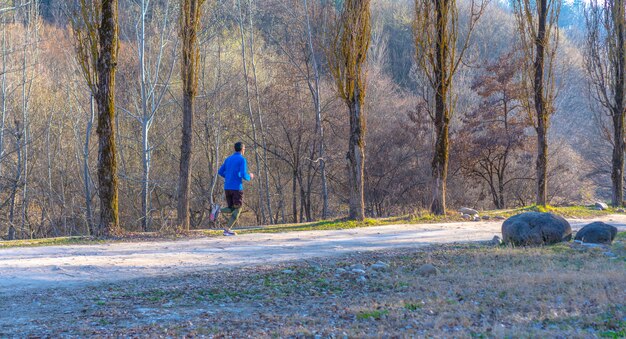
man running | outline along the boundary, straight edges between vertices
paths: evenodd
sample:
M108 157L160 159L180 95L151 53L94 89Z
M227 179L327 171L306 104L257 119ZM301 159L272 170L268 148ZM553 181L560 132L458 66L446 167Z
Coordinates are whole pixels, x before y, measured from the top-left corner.
M248 173L247 162L243 155L245 154L245 146L241 141L234 144L235 153L228 157L220 168L218 174L225 179L224 184L225 195L227 203L227 207L220 209L216 207L215 212L219 211L223 213L227 213L231 214L226 226L224 228L224 236L233 236L237 234L231 229L237 221L240 214L243 203L243 180L248 181L254 178L253 173ZM217 218L216 214L213 219Z

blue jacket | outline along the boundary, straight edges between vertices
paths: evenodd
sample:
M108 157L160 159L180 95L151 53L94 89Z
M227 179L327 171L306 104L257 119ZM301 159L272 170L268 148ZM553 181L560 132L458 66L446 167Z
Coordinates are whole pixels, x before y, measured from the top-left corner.
M251 179L248 170L246 160L240 153L236 152L227 158L217 173L225 179L224 186L224 190L243 190L242 180L248 181Z

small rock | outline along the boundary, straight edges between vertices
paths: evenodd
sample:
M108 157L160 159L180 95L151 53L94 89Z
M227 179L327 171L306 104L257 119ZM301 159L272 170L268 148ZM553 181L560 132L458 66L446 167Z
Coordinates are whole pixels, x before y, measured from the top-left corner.
M596 202L595 204L595 208L599 210L604 210L608 209L608 205L606 203L600 202Z
M336 271L337 274L343 274L347 272L345 269L341 268L337 268Z
M478 211L474 209L464 207L459 209L459 212L472 216L478 215Z
M463 213L462 218L466 220L470 220L472 218L471 216L467 214L464 214Z
M383 262L380 261L376 263L371 265L371 269L379 271L381 271L385 270L389 268L389 265Z
M367 278L364 276L359 276L356 280L357 282L361 282L362 283L367 281Z
M352 269L364 270L367 268L362 264L355 264L349 267Z
M486 215L482 216L482 219L485 220L489 220L492 218L490 216Z
M621 213L625 213L626 211L626 210L622 209L619 209L615 212Z
M419 267L417 271L421 276L425 276L426 277L432 275L436 275L438 272L437 268L431 264L425 264L420 267Z
M477 222L481 220L481 218L477 215L476 214L473 218L473 221Z
M295 271L288 269L286 269L281 272L284 274L294 274L295 272Z
M502 216L496 216L495 219L500 220L506 220L506 217Z
M491 245L496 246L500 246L498 245L502 244L502 240L499 236L495 235L489 243Z
M352 273L360 274L364 274L366 273L365 270L359 269L352 269Z
M312 268L316 271L322 271L322 265L316 262L312 261L308 261L309 266Z

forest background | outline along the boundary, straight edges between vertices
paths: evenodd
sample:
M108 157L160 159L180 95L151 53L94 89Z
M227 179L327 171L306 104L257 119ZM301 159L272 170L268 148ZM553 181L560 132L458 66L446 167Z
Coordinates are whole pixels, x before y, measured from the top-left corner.
M333 14L340 6L339 2L283 0L208 1L201 9L198 86L191 165L190 228L207 228L209 204L222 201L221 181L215 172L236 141L246 142L248 162L257 179L247 185L244 224L290 223L343 217L348 214L349 193L346 167L349 129L348 108L338 97L327 57L332 38ZM97 169L96 106L76 56L76 42L71 29L76 7L64 0L0 1L0 235L8 239L89 234L99 215ZM447 208L468 206L480 209L511 208L533 204L536 197L536 137L524 87L523 56L513 5L491 0L474 28L461 64L453 80ZM119 0L119 42L115 96L115 122L119 183L119 219L124 231L159 231L176 223L176 215L183 99L180 66L179 2L172 0ZM416 60L413 0L372 0L371 5L371 37L366 61L364 215L372 217L425 213L432 205L432 164L435 135L430 110L432 91ZM611 201L612 133L611 119L593 96L586 60L585 3L561 3L553 78L555 97L549 128L548 204L587 204L599 200ZM458 0L460 36L470 23L470 2Z

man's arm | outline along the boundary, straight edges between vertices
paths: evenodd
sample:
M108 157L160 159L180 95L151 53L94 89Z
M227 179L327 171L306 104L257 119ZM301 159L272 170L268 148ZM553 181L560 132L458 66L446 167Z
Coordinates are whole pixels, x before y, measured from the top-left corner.
M218 173L221 177L225 178L226 164L226 162L224 162L221 166L218 171Z
M244 180L249 181L254 177L253 174L252 174L248 172L247 164L247 160L244 158L242 163L242 167L240 173L241 178Z

